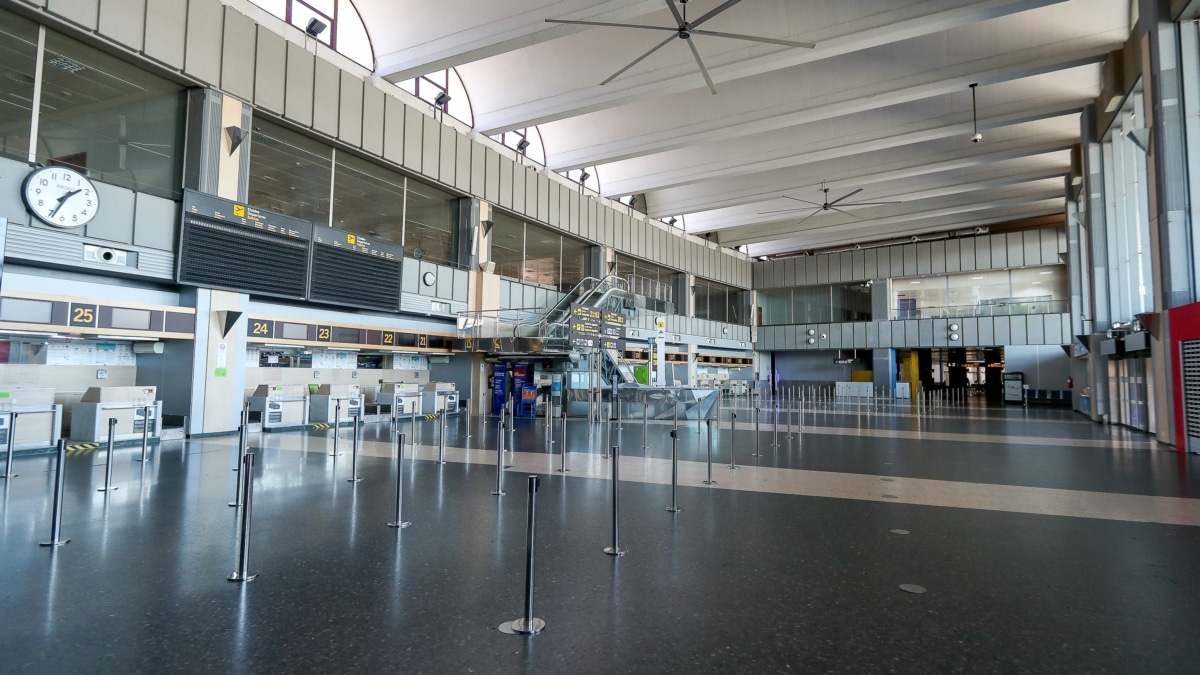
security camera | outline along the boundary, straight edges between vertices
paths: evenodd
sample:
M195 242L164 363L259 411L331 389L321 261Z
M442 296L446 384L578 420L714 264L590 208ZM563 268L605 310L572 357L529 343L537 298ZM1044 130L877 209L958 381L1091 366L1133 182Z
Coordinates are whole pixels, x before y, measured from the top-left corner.
M982 134L977 132L974 135L971 139L973 143L978 143L982 142L983 138Z

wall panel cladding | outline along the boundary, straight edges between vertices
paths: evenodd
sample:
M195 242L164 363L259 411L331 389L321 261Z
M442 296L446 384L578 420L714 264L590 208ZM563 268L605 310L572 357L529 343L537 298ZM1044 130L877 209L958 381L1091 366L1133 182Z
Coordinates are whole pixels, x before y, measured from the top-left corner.
M431 179L438 181L440 161L441 124L432 117L423 115L422 126L422 160L421 173Z
M99 0L48 0L45 7L49 12L89 30L96 30L99 12Z
M960 271L967 272L976 270L976 259L975 255L976 245L976 240L972 238L960 239L960 254L959 258L960 264Z
M409 106L405 106L404 123L404 156L403 163L406 168L415 171L420 172L422 165L422 154L424 115L419 111Z
M338 129L338 122L341 73L334 65L318 58L315 62L314 78L313 129L329 136L336 136Z
M935 241L930 243L930 274L942 274L946 272L946 254L945 241Z
M517 166L513 172L513 198L512 196L513 209L518 213L524 213L526 201L526 181L529 174L528 170L522 166ZM469 141L465 137L461 139L464 145Z
M465 137L459 136L456 140L455 174L454 183L455 187L465 192L471 192L472 170L473 163L472 152L473 144ZM523 207L524 193L522 193L522 209ZM524 183L522 183L522 190L524 190ZM519 172L523 175L526 172Z
M487 164L486 148L480 144L476 143L471 143L471 179L470 190L476 197L485 194Z
M961 271L961 240L954 239L945 242L946 250L946 273L953 273Z
M362 80L347 72L342 71L341 75L339 116L338 127L338 137L342 142L355 147L362 146L362 131L363 97L364 84Z
M386 95L374 86L368 86L364 88L363 97L362 124L362 146L365 151L378 156L383 155L384 141L384 114Z
M1022 267L1026 265L1024 254L1023 237L1021 232L1016 232L1007 234L1002 236L1006 237L1007 245L1007 261L1011 267Z
M284 115L295 122L307 126L311 126L313 118L315 65L315 57L298 45L286 43L287 57L284 104ZM399 161L400 156L387 156L394 161ZM402 108L402 104L396 101L396 105Z
M536 213L531 215L538 220L544 223L548 222L550 211L550 179L542 173L537 173L537 192L538 192Z
M287 42L280 36L260 26L257 29L254 75L254 104L276 114L284 114L287 62Z
M438 176L440 181L448 185L456 185L456 176L457 142L460 136L453 128L442 126L440 130L439 148L440 152ZM511 188L508 197L511 206Z
M156 1L146 2L144 51L145 55L171 68L179 70L184 68L185 39L188 26L189 8L186 3L177 0L172 2Z
M99 33L137 51L142 51L144 47L144 30L146 23L146 0L104 0L100 7L97 29Z
M512 208L513 180L513 172L514 164L507 162L501 161L498 165L499 172L498 191L497 203L501 206L507 208Z
M990 253L990 262L992 266L1000 268L1007 267L1008 263L1006 240L1005 235L993 235L988 238Z
M221 51L221 70L220 85L223 91L246 101L254 100L254 66L256 58L256 41L257 35L256 24L250 19L239 12L227 8L224 14L224 35Z
M398 164L403 162L405 138L405 107L402 102L392 97L385 97L384 105L383 148L383 156L388 160Z
M561 197L561 193L558 183L547 178L546 186L548 198L546 209L546 221L551 225L568 229L568 224L561 221L560 201Z
M526 193L524 210L521 212L532 217L536 216L539 200L539 187L538 174L527 170L525 172L526 178L525 187Z
M1027 266L1042 264L1041 255L1041 236L1039 230L1030 230L1022 233L1023 237L1023 250Z
M192 77L214 86L219 84L221 72L221 51L213 46L222 44L225 7L217 0L190 0L187 5L186 37L183 69ZM151 7L160 3L152 2L147 7Z

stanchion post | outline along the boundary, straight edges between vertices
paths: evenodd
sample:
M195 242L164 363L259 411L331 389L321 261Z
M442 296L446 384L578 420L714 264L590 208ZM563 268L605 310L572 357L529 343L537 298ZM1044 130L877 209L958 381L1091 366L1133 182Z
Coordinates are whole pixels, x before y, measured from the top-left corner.
M145 462L148 460L148 437L150 422L150 412L151 408L148 406L143 406L142 410L143 416L143 428L141 452L141 457L136 461Z
M773 428L773 443L772 447L776 448L780 448L779 439L779 416L780 410L778 401L774 401Z
M243 411L238 437L238 450L235 471L240 471L245 456L248 449L248 414ZM227 504L231 507L241 507L243 502L242 486L243 482L239 481L235 486L235 500Z
M105 481L104 487L98 489L97 491L105 492L115 490L120 488L112 486L113 452L115 441L115 431L117 423L117 418L108 418L108 430L106 460Z
M63 545L71 540L61 538L61 526L64 489L64 479L66 448L66 439L60 439L57 444L54 498L50 539L39 543L40 546L55 547Z
M4 474L0 478L12 478L18 476L13 472L12 467L15 451L15 424L19 413L13 412L9 412L9 420L6 457Z
M739 468L735 462L735 450L736 428L736 413L731 413L731 427L729 447L730 447L730 469L735 470Z
M396 513L395 520L387 524L390 528L401 529L407 528L411 523L404 520L402 515L403 509L403 494L404 460L403 452L405 435L397 432L395 438L394 444L397 451L397 461L396 478L397 482L396 491Z
M340 398L335 401L335 411L333 427L333 446L329 456L335 456L339 455L340 423Z
M701 482L707 485L715 485L716 483L712 476L713 445L712 424L712 420L706 420L707 433L707 480Z
M761 438L760 425L761 411L759 407L755 407L754 410L755 419L754 423L755 433L755 451L753 456L758 457L762 456L761 449Z
M466 424L466 429L465 438L468 439L472 438L471 431L471 420L472 400L470 396L468 396L466 402L465 420Z
M540 481L539 476L531 475L528 480L527 543L524 614L522 618L501 624L498 630L510 634L534 635L542 631L545 627L545 622L541 619L534 617L535 550L536 508L536 495Z
M674 429L670 432L672 444L672 500L671 505L664 510L673 513L677 513L682 511L677 502L678 494L678 430Z
M361 418L360 414L355 414L353 418L352 458L352 476L346 480L355 484L363 479L357 475L357 461L359 453L360 439L360 422Z
M617 557L625 555L628 551L619 547L619 446L614 444L611 448L612 468L612 545L604 549L605 554Z
M642 448L644 455L648 450L648 416L649 398L643 400L643 443Z
M505 423L502 419L498 424L497 452L496 469L496 485L495 490L490 493L495 496L504 496L506 493L503 488L503 478L504 474L503 467L503 460L505 449L504 433L505 431Z
M440 424L439 429L439 464L445 464L446 444L446 434L447 430L446 423L446 413L445 408L439 411Z
M416 405L413 405L411 413L411 437L410 441L412 458L416 459L417 424L417 418Z
M258 574L249 574L248 557L248 551L250 539L253 490L253 482L254 453L247 453L243 459L241 478L244 503L240 514L239 543L236 570L226 578L232 582L247 582L253 580Z

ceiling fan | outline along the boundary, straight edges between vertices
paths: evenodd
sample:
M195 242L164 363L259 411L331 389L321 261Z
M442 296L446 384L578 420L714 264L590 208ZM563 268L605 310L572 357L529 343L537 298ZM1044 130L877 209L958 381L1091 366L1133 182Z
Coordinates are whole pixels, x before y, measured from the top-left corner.
M830 190L823 181L821 190L824 196L823 204L784 195L783 198L804 203L810 206L774 211L760 212L760 215L783 213L798 211L813 210L813 212L800 221L800 224L817 215L824 212L833 211L847 215L860 220L864 218L842 209L849 207L890 205L900 203L892 201L882 202L846 202L846 200L863 191L863 188L859 188L830 202L829 194Z
M728 0L709 12L691 22L687 21L687 5L689 0L664 0L677 25L673 27L588 21L546 19L551 23L630 28L672 32L671 36L646 52L602 82L601 86L606 85L677 38L686 41L712 95L717 93L714 83L697 47L691 38L695 35L702 35L812 49L815 44L771 38L699 29L699 26L741 1L742 0ZM682 5L682 13L676 4Z

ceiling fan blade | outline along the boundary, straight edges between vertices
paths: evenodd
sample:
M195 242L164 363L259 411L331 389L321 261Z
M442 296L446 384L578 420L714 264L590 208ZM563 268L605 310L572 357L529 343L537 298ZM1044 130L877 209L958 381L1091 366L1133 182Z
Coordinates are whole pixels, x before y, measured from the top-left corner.
M810 219L821 213L823 209L818 209L797 223L797 227L802 225Z
M797 201L814 206L819 208L823 207L823 204L817 203L802 199L788 196L784 195L783 198L786 199Z
M665 46L672 41L676 39L676 35L672 35L624 67L599 84L602 86L606 85L651 55Z
M855 195L863 191L863 188L859 188L843 196L832 202L830 202L830 206L834 206Z
M683 18L675 4L675 0L665 0L668 7L678 25L682 26L685 22Z
M724 3L690 23L690 28L695 28L699 26L703 23L728 9L734 5L739 3L742 0L728 0Z
M799 211L806 211L815 208L819 209L821 207L800 207L800 208L772 211L763 212L759 212L758 215L763 215L783 213L789 213Z
M781 45L791 47L813 49L816 45L812 43L799 42L786 40L730 33L697 29L690 31L695 34L734 39Z
M893 205L902 203L903 202L891 201L886 202L861 202L841 204L844 207L868 206L885 205Z
M568 20L546 19L545 21L549 23L578 25L645 29L663 31L669 31L673 33L678 33L678 27L672 27L645 25L588 21Z
M847 215L859 220L865 220L862 217L847 211L841 210L843 209L836 208L831 205L830 210L835 211L842 214Z
M704 63L699 51L692 39L685 40L688 44L704 78L712 94L718 94L707 68Z

